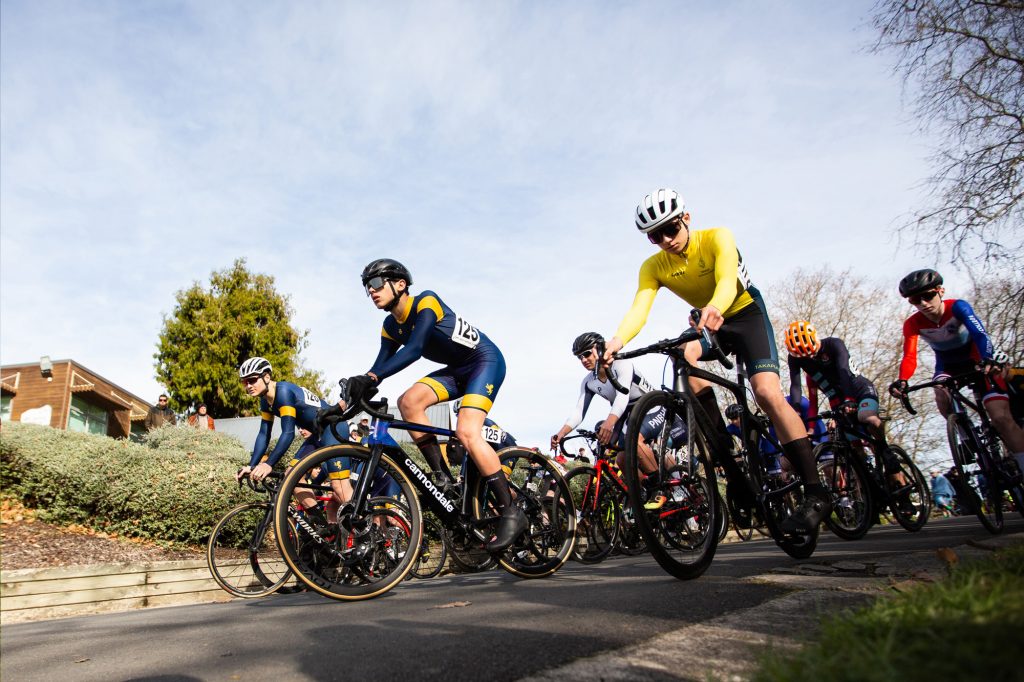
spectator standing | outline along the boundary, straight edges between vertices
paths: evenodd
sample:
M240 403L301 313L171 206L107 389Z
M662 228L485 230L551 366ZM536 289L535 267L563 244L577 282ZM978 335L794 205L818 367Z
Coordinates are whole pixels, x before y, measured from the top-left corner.
M352 425L349 430L349 441L356 443L362 443L365 436L362 432L361 428L357 425Z
M189 416L188 421L189 426L203 430L215 430L214 419L208 415L208 410L205 403L200 403L197 408L197 412Z
M954 495L954 490L951 484L946 477L941 474L939 468L934 468L930 470L931 480L931 487L934 507L942 511L944 517L948 517L952 508L952 502Z
M160 394L157 405L151 407L145 420L145 424L147 431L151 431L166 425L176 425L177 421L176 415L168 405L168 396L165 394Z

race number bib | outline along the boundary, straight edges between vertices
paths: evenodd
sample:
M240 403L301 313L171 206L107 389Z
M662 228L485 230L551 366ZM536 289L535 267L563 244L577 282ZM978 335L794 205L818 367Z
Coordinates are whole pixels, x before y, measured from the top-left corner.
M471 349L475 349L478 345L480 341L480 334L478 330L459 315L455 315L454 327L452 335L452 341Z
M303 395L305 403L308 405L319 408L321 406L321 402L319 397L307 389L302 388Z
M500 428L489 426L484 426L482 429L482 435L485 441L492 444L500 444L503 440L505 436L505 432Z

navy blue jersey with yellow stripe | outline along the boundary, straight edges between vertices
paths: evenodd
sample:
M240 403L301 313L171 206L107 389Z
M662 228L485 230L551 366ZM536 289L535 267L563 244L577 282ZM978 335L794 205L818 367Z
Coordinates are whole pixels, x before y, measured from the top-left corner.
M434 292L427 290L415 296L409 296L404 305L386 318L382 328L380 353L369 371L380 380L397 373L422 357L447 366L460 366L470 364L482 357L500 353L491 340L474 326L449 308Z
M309 390L288 382L277 381L273 405L269 404L265 395L260 398L261 424L249 466L256 466L267 449L270 442L272 427L275 416L281 418L281 435L274 449L266 460L270 466L274 466L290 447L297 427L316 432L316 416L319 409L329 407L328 403Z

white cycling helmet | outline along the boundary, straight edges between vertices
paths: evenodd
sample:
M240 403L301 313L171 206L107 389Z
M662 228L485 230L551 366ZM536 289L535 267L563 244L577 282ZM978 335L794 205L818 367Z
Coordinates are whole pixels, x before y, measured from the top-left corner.
M261 376L265 373L272 372L272 367L270 362L264 358L260 357L253 357L243 362L239 368L239 377L244 378L252 376Z
M675 190L669 189L658 189L645 196L636 209L635 222L636 226L641 232L646 234L651 232L673 218L683 215L685 208L685 203L682 197Z

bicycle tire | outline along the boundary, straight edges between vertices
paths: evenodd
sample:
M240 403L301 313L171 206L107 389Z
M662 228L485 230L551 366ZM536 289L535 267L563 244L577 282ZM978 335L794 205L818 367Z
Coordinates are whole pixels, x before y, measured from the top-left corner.
M397 501L404 513L400 514L386 505L367 502L364 510L350 510L339 522L332 535L323 536L299 528L296 542L282 546L282 553L291 570L309 589L329 598L345 601L357 601L379 596L401 583L412 568L423 535L422 515L413 484L387 453L382 453L377 471L391 475L401 490ZM289 502L297 488L308 488L307 474L332 458L349 457L353 472L362 461L365 476L371 451L362 446L338 445L322 448L306 456L287 472L282 482L274 512L274 526L279 535L289 525ZM390 531L405 528L403 532Z
M889 476L885 475L885 484L889 499L889 507L896 521L908 532L917 532L926 524L930 516L932 507L930 489L924 476L905 450L898 446L890 446L889 450L899 463L900 472L909 482L901 488L891 489L897 484L889 480ZM908 505L900 506L903 499L907 500Z
M507 473L515 504L527 516L528 530L497 558L498 563L508 572L523 578L540 578L550 575L559 569L571 556L576 539L576 512L571 493L560 471L551 460L535 450L516 447L499 450L498 455ZM498 518L492 511L494 504L489 487L480 476L476 482L473 497L474 517L481 528L494 527Z
M424 513L422 538L419 551L410 573L414 577L420 579L427 579L435 577L442 571L447 560L447 546L445 542L443 529L440 523L432 514Z
M947 435L957 475L961 484L957 492L966 496L966 501L983 526L992 534L1000 534L1003 529L1002 500L997 498L997 503L993 504L989 494L985 495L986 506L977 492L982 489L983 478L980 463L987 453L980 452L983 448L976 441L971 422L963 413L950 414L947 419ZM999 489L998 485L992 487Z
M259 598L277 592L293 574L282 557L271 525L273 508L268 501L240 504L227 512L215 525L207 544L206 558L211 575L217 584L228 593L241 598Z
M713 559L717 546L715 495L716 484L714 470L709 461L709 451L697 419L689 419L693 412L680 403L673 393L661 390L649 392L640 398L632 409L627 428L627 464L625 474L628 484L630 502L637 525L650 553L666 572L679 579L696 579L705 572ZM639 477L639 441L641 430L650 415L653 420L662 411L661 429L646 442L654 455L658 471L651 494L663 494L667 501L661 508L648 512L644 507L646 499ZM671 436L680 419L688 428L689 437L685 443L675 444ZM685 479L669 479L667 471L678 464L684 465L687 475Z
M482 543L470 537L460 529L454 528L444 528L444 537L448 553L453 563L458 567L461 572L472 573L481 572L493 569L498 565L496 558L485 550Z
M869 479L870 475L865 466L849 447L837 445L831 442L824 442L815 447L814 454L821 480L831 495L833 509L831 514L825 519L825 523L831 532L842 539L850 541L864 538L872 524L871 512L874 507L873 494Z

